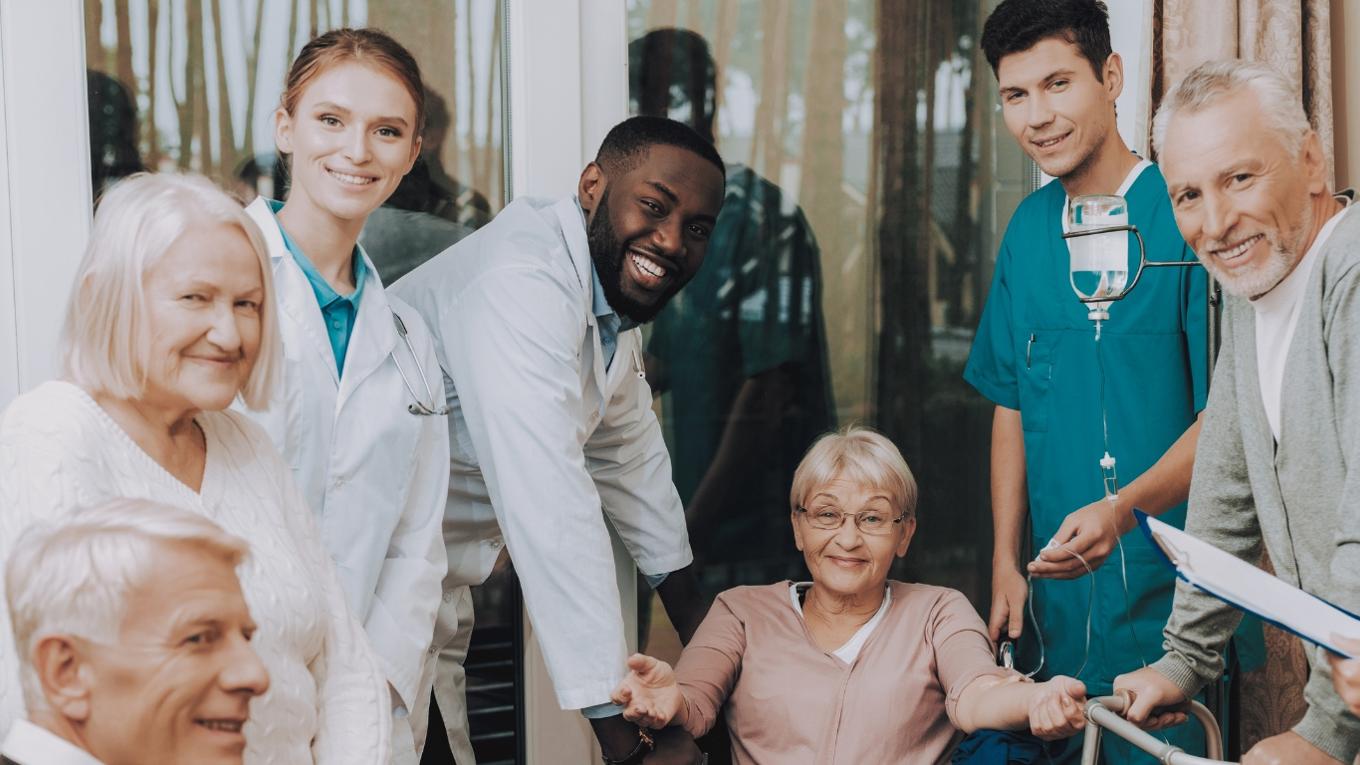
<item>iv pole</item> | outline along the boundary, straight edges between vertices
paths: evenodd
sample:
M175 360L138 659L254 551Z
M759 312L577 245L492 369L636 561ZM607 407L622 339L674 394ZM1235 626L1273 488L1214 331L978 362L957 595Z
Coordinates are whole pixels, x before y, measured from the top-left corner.
M1202 267L1198 260L1180 261L1151 261L1147 259L1143 238L1135 226L1126 224L1109 226L1086 230L1063 232L1064 241L1079 237L1130 231L1137 239L1140 257L1139 264L1130 283L1118 295L1098 297L1084 297L1078 293L1078 300L1084 304L1111 303L1121 300L1137 285L1145 268L1154 267ZM1219 346L1221 311L1221 289L1212 275L1206 274L1205 314L1206 322L1206 391L1211 384ZM1206 688L1206 702L1217 719L1223 719L1224 706L1229 707L1229 740L1235 743L1240 740L1238 728L1237 702L1240 684L1234 682L1226 700L1221 693L1221 686L1215 682ZM1230 671L1237 675L1235 657L1230 666Z

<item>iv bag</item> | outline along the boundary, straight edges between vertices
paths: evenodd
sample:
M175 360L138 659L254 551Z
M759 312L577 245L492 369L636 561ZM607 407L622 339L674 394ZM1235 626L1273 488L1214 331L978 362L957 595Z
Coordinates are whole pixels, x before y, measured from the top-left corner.
M1107 233L1073 236L1067 239L1070 258L1070 284L1078 297L1087 301L1097 300L1102 302L1088 302L1089 318L1099 321L1108 318L1109 302L1101 299L1117 299L1123 292L1128 282L1129 268L1129 252L1128 233L1122 230ZM1067 212L1068 231L1073 234L1107 227L1128 225L1127 203L1122 196L1108 195L1084 195L1072 199Z

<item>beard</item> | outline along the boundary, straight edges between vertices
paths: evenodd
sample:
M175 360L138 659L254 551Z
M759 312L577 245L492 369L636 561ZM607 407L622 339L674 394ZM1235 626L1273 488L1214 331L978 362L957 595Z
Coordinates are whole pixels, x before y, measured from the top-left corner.
M620 242L613 228L608 206L609 190L607 186L587 228L587 238L590 254L608 303L619 315L637 324L650 322L678 291L684 283L673 277L672 284L664 293L656 294L645 293L643 298L630 295L624 286L625 281L624 266L632 241Z
M1311 205L1311 198L1306 198L1293 225L1286 231L1278 229L1262 232L1269 249L1265 261L1243 273L1235 274L1219 265L1212 256L1201 260L1207 271L1230 295L1253 300L1266 295L1289 276L1305 254L1301 250L1307 231L1307 223ZM1215 241L1209 249L1216 249L1227 243Z

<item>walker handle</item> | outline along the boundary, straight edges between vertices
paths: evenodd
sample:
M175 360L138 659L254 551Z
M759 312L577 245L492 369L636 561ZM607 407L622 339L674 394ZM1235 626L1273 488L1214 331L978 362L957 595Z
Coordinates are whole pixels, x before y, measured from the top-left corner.
M1133 691L1126 689L1115 690L1113 697L1106 697L1107 702L1102 705L1122 716L1132 704L1136 695ZM1154 707L1149 714L1156 715L1171 713L1182 713L1190 716L1195 712L1189 699L1175 704Z
M1178 747L1163 742L1122 716L1129 702L1127 694L1090 698L1085 705L1087 724L1084 736L1081 762L1085 765L1093 765L1097 762L1101 729L1106 729L1167 765L1203 765L1222 762L1222 739L1217 722L1210 711L1198 702L1191 700L1163 709L1176 712L1184 705L1189 716L1198 719L1206 734L1206 758L1187 754Z

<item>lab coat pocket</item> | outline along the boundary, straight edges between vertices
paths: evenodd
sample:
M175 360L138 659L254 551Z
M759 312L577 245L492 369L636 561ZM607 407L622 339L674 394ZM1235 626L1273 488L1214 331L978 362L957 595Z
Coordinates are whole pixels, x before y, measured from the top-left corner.
M1028 432L1046 432L1048 428L1049 414L1052 404L1050 395L1056 354L1055 349L1057 339L1055 335L1046 336L1038 332L1028 335L1024 355L1024 364L1020 371L1019 398L1023 429Z

